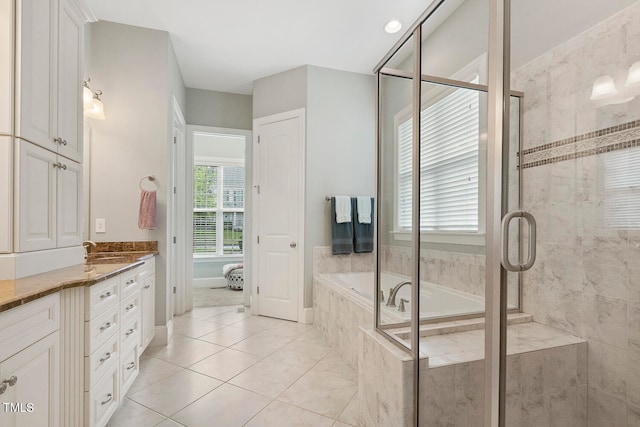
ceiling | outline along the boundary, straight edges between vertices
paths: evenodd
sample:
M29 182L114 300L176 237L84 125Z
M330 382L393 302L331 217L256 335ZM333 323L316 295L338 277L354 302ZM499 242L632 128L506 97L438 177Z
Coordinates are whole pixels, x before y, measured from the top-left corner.
M250 94L254 80L306 64L361 73L371 73L373 68L406 30L430 4L431 0L190 0L88 0L89 4L98 19L165 31L169 32L184 79L186 87L235 93ZM384 32L384 24L392 19L399 19L403 24L403 29L398 33L391 35Z

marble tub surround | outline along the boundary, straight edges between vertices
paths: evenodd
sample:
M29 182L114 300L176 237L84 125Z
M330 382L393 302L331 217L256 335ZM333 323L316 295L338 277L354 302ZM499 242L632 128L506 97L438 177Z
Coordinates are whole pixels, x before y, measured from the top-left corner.
M485 255L426 249L420 249L420 279L456 290L470 293L477 296L484 296ZM380 245L381 270L406 276L411 276L412 260L412 252L410 247L386 245Z
M136 260L131 262L112 264L95 264L88 267L82 264L51 271L14 280L0 280L0 312L16 307L65 289L83 286L90 286L142 265L143 261Z
M512 87L525 93L523 100L524 162L530 166L523 169L523 207L534 215L538 223L538 257L533 269L523 275L523 310L533 315L535 320L588 340L589 386L589 426L638 426L640 409L640 285L640 230L620 225L608 206L617 193L609 188L610 177L626 169L616 161L637 159L640 149L635 147L640 116L640 96L625 104L598 106L589 100L593 81L601 75L625 72L640 56L640 4L635 4L514 71L512 75ZM627 169L637 174L633 167Z
M313 248L313 272L314 276L319 274L345 272L361 272L374 271L374 253L354 253L346 255L332 255L331 247L327 246L319 246Z

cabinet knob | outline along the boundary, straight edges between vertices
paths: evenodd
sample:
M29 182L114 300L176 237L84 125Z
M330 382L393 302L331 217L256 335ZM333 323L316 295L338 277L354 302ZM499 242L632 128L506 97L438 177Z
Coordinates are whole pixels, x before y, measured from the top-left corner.
M295 242L291 242L290 245L291 248L295 248L297 247L297 243Z
M62 143L62 139L63 138L58 137L54 138L54 142L58 144L61 144Z
M65 146L67 145L67 141L63 139L62 138L61 143L64 147Z
M8 382L9 386L13 386L17 383L18 379L17 376L13 375L14 376L11 376L7 382Z

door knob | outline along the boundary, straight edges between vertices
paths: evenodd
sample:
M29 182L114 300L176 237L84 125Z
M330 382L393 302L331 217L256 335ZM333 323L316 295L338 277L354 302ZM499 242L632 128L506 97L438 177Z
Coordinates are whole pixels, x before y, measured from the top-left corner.
M291 248L295 248L297 247L297 243L295 242L291 242L290 245Z

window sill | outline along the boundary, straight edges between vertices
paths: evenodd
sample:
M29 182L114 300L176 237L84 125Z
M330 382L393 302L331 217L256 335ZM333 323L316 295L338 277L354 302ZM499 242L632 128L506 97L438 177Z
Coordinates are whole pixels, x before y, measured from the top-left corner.
M194 261L209 261L217 259L235 259L242 260L244 256L243 254L227 254L223 255L203 254L193 255L193 256Z
M447 232L422 232L420 235L420 241L427 243L455 244L460 245L484 246L486 241L484 233ZM394 239L400 241L411 241L412 233L409 231L393 231L391 233Z

